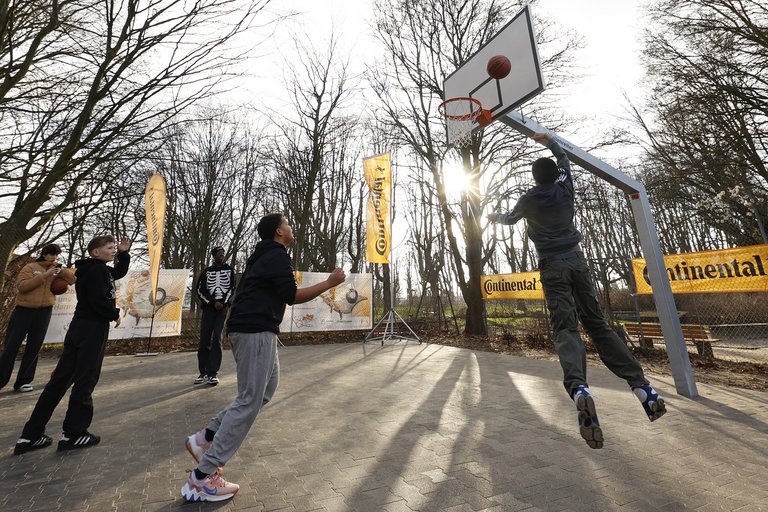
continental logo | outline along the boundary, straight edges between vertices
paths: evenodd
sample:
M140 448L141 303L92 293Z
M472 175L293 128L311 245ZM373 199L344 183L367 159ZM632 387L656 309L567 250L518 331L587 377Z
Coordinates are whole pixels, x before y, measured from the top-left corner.
M372 190L372 204L375 212L376 226L377 226L376 235L375 250L379 255L384 256L387 252L387 231L384 217L382 196L387 180L385 176L374 178ZM384 174L387 170L379 165L376 168L377 173Z
M388 264L388 258L391 248L391 223L390 214L391 192L392 188L390 154L384 154L364 159L363 163L365 179L369 189L369 195L366 212L366 260L371 263Z
M150 244L153 246L157 246L160 241L160 229L158 223L158 215L156 209L154 187L149 195L149 210L150 214L149 216L150 220L151 234Z
M764 291L768 290L768 274L765 269L768 264L768 245L763 245L713 251L663 256L667 276L674 293L691 293ZM632 261L638 293L652 293L647 266L644 259L636 259Z
M683 261L673 267L667 267L666 270L668 277L671 282L677 281L715 279L740 279L761 276L766 276L763 258L759 255L752 255L752 260L746 261L733 260L725 263L714 263L703 265L690 264L685 261ZM646 266L643 270L643 277L646 283L650 286L650 280Z
M540 280L539 272L528 272L523 273L488 275L481 276L481 282L483 298L487 300L506 299L517 299L540 300L544 300L544 295Z

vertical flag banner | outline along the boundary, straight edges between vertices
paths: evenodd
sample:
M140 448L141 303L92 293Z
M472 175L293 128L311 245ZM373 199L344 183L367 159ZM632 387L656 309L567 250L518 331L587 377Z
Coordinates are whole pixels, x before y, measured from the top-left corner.
M391 226L390 209L392 188L390 154L386 153L363 159L364 174L369 190L369 196L367 204L366 223L366 258L368 262L373 263L389 264L388 258L391 248Z
M150 178L145 191L145 206L147 229L147 236L150 266L150 274L152 286L151 291L151 303L156 303L157 290L163 241L166 206L166 186L163 178L159 173L155 173Z

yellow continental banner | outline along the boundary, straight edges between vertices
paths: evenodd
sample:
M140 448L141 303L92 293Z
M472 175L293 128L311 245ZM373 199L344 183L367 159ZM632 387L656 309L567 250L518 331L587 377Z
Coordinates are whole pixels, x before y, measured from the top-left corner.
M664 256L664 263L673 293L702 293L768 291L768 275L766 271L768 264L768 245L756 245L729 249L669 255ZM639 294L652 294L645 259L632 259L633 274Z
M392 184L391 177L390 155L387 153L363 159L364 173L369 190L366 218L366 258L368 262L388 264L388 257L390 252L391 230L390 208Z
M539 271L531 272L490 275L481 275L481 281L482 293L483 299L489 300L502 299L513 299L544 300L544 294L540 279Z
M146 187L145 194L145 206L147 229L147 237L150 266L150 276L152 286L150 300L154 304L156 300L163 241L166 206L166 186L163 177L159 174L155 172L150 178Z

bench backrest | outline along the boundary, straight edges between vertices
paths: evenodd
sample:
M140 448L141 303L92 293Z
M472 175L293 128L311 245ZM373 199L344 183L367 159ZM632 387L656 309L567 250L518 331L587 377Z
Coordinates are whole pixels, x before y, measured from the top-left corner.
M651 338L659 338L663 337L661 325L657 323L632 323L628 322L623 324L626 331L630 336L638 336L642 335ZM682 333L685 339L696 340L706 340L711 337L705 326L697 324L681 324Z

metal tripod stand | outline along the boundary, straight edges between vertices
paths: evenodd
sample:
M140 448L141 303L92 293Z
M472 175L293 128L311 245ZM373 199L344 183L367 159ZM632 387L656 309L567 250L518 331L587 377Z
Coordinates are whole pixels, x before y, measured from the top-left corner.
M399 339L409 341L416 341L420 344L422 343L420 339L401 316L391 307L377 323L364 339L363 343L370 341L381 340L381 346L383 346L385 341L395 339ZM395 325L399 322L404 325L410 333L411 337L398 334L395 330ZM383 322L386 322L384 326L384 333L379 336L373 336L376 330Z

